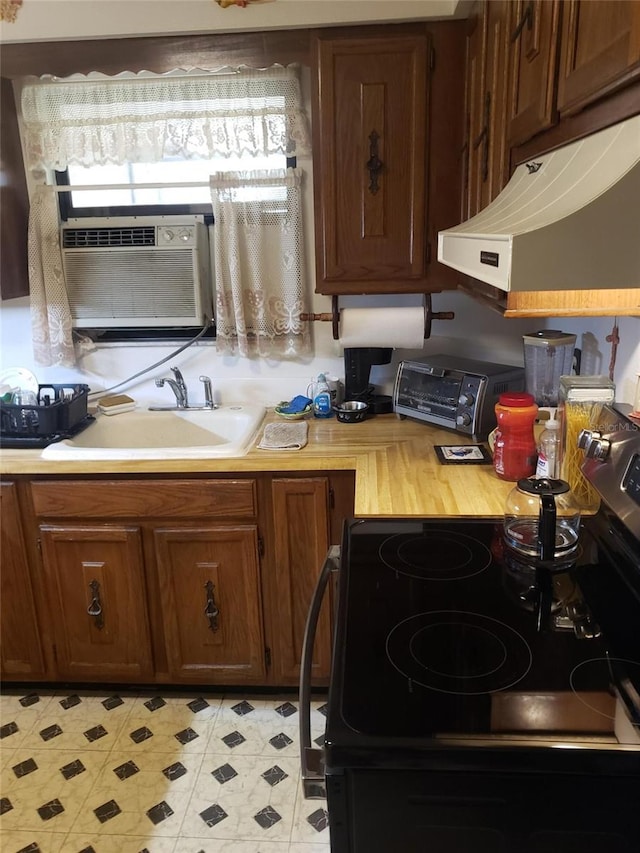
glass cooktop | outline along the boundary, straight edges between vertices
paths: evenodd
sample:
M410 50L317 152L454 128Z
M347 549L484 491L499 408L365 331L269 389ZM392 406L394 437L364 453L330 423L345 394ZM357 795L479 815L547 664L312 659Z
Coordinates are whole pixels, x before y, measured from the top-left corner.
M601 634L599 624L583 598L580 579L596 571L593 543L584 534L576 565L548 575L548 613L539 625L540 583L534 567L506 558L502 541L502 520L357 520L346 523L341 559L338 623L330 703L349 729L366 735L411 738L435 738L578 734L611 737L616 700L609 686L617 660ZM624 661L625 669L640 677L640 662Z

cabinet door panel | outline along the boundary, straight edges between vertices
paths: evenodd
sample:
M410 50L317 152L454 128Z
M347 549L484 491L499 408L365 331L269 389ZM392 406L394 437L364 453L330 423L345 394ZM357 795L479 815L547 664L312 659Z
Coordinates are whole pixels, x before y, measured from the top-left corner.
M582 0L569 0L563 8L562 47L558 88L558 108L562 114L571 114L597 98L640 76L640 3L624 0L611 0L605 3L586 2Z
M318 47L318 87L319 99L316 137L319 162L315 170L318 272L317 291L326 293L373 292L377 289L398 287L401 282L418 281L425 276L425 168L427 80L427 37L406 36L385 38L320 40Z
M132 527L63 527L41 526L41 535L44 565L52 594L52 621L56 644L57 667L60 675L90 681L101 680L136 680L150 675L152 670L140 530Z
M278 615L275 629L278 669L274 676L284 682L298 680L300 671L300 660L307 615L315 585L329 546L328 487L326 478L274 479L272 488L274 509L276 598L274 609ZM319 620L312 669L312 679L323 680L329 677L331 657L331 622L329 601L325 599Z
M154 533L166 640L166 649L171 676L175 678L226 684L236 684L265 678L265 666L257 534L255 525L233 527L156 529Z
M555 97L555 82L557 63L559 8L559 0L518 0L517 4L512 4L511 35L512 42L509 141L511 146L519 145L539 132L552 126L556 122Z
M33 592L15 483L3 482L0 486L0 550L2 561L0 573L0 612L2 676L9 678L34 677L44 673L44 664L37 623Z

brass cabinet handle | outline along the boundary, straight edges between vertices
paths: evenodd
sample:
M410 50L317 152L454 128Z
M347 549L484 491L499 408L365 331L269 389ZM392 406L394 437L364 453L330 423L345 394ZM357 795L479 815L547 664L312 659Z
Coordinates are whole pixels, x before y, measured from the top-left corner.
M205 585L206 595L206 605L204 611L204 613L209 623L209 627L213 632L217 631L219 627L218 620L220 613L215 601L214 594L215 585L209 579Z
M102 629L104 625L103 613L103 609L100 597L100 585L98 581L94 579L89 584L91 592L92 598L88 608L87 609L87 614L92 617L96 628Z
M366 163L366 167L369 172L370 181L369 186L369 191L374 195L378 192L379 186L378 181L378 177L384 166L383 162L379 159L378 152L378 142L380 138L376 131L374 129L368 137L370 145L370 154L369 159Z
M533 0L529 0L527 4L524 12L519 22L510 37L510 42L514 43L521 35L526 25L529 30L531 30L533 26L534 6Z

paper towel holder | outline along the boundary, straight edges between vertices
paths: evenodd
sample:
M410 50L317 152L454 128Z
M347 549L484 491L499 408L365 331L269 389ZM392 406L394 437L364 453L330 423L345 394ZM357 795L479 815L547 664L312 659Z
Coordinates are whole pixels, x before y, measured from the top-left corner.
M340 312L339 308L338 295L332 295L332 308L331 312L314 313L302 313L299 318L303 321L320 321L332 323L332 334L334 340L339 340L339 330ZM431 326L433 320L451 320L455 318L455 312L448 311L442 312L433 312L431 294L423 294L424 314L425 323L424 328L424 340L430 338L431 334Z

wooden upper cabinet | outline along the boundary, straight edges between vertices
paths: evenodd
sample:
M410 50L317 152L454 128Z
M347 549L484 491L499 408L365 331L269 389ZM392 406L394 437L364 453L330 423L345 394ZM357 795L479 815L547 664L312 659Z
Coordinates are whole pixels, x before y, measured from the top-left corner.
M610 0L606 2L586 2L582 0L567 0L563 7L562 36L557 100L560 113L568 115L577 111L593 101L635 80L640 78L640 3L627 0Z
M560 5L559 0L519 0L511 5L510 39L511 45L511 82L509 98L508 141L511 147L519 145L538 133L552 126L557 120L555 100L555 85L559 39L559 27Z
M317 41L316 90L314 122L314 188L316 216L317 293L418 292L425 289L426 265L425 237L426 163L426 131L429 40L426 33L418 35L392 35L360 38L320 37Z
M469 21L470 25L467 36L467 87L466 94L468 137L468 160L466 180L466 219L478 212L495 198L508 180L509 172L509 154L505 129L507 110L508 78L509 69L507 60L510 16L510 3L506 0L496 0L488 3L476 3Z
M485 81L487 21L487 4L475 2L469 17L466 38L465 139L466 158L463 167L463 218L467 219L479 212L484 205L482 197L483 177L483 154L488 150L485 146L484 120L485 116Z
M0 84L0 232L2 241L0 253L0 294L3 300L29 295L27 251L27 232L29 203L20 142L13 88L11 80L1 79Z

